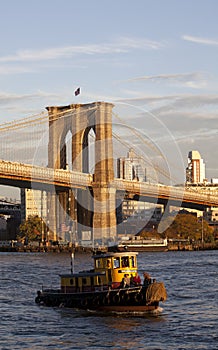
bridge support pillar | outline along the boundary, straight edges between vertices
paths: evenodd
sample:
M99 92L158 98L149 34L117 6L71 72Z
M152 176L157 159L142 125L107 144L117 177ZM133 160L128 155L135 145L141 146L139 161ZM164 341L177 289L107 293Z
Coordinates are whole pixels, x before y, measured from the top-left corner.
M94 204L93 225L93 233L95 239L102 239L104 241L108 239L114 240L116 237L116 190L111 185L114 179L113 149L112 138L112 111L113 105L108 103L99 103L95 116L95 132L96 136L95 149L95 167L93 189Z
M93 229L94 240L102 240L102 243L106 243L107 240L115 240L116 236L116 207L115 209L116 201L116 189L108 187L107 185L103 186L94 185L93 189L94 201Z
M57 204L56 206L57 197L55 192L48 192L47 201L47 208L48 212L47 217L47 225L48 229L47 236L47 241L51 240L56 241L57 239L57 219L56 210Z
M77 208L77 220L79 219L80 232L85 226L85 230L93 232L93 240L101 238L115 238L116 234L116 204L115 191L111 185L114 179L113 149L112 138L112 112L113 104L104 102L94 102L94 103L82 105L75 104L67 106L57 107L47 107L49 114L49 135L48 158L48 166L55 169L67 169L67 156L66 137L69 131L72 137L71 145L72 147L71 161L72 165L72 170L87 173L90 171L89 166L89 134L92 129L95 136L94 149L94 158L95 164L93 190L91 190L92 196L90 196L90 189L87 189L86 193L81 193L82 189L77 191L77 198L74 202L74 209ZM54 233L54 239L57 238L57 233L60 228L62 222L66 222L67 213L71 212L71 217L73 207L69 211L67 200L67 190L65 194L57 194L57 203L52 199L53 207L49 213L49 223L51 231Z

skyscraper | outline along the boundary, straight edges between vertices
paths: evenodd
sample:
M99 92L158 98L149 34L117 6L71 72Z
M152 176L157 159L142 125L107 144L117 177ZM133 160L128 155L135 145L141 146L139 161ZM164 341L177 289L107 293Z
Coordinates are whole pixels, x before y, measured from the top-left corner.
M118 178L120 178L132 181L132 180L141 181L146 181L146 172L145 163L142 158L135 153L133 149L130 149L128 153L127 152L127 157L123 157L118 159L117 162L117 174Z
M188 165L186 169L186 183L196 183L194 184L202 183L206 180L205 171L205 165L203 159L202 159L200 154L198 151L194 150L195 151L190 151L188 155Z

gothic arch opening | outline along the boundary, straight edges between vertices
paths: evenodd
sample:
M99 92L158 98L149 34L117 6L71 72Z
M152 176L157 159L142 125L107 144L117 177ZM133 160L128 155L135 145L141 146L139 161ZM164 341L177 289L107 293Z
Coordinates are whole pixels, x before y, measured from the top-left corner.
M68 132L62 135L60 153L60 169L65 169L72 170L72 133L69 129Z
M73 169L72 162L72 131L71 133L70 129L66 135L65 139L66 149L66 163L68 170L73 170L72 167Z
M84 173L88 173L93 174L95 169L95 140L96 138L95 131L92 127L85 129L83 140L82 168L82 170Z

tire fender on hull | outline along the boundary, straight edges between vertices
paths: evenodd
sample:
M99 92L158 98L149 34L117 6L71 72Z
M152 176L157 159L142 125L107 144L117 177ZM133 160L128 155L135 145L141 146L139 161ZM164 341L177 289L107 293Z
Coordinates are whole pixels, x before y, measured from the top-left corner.
M134 297L134 299L137 303L141 303L143 301L144 297L142 293L136 293Z
M113 301L113 303L118 304L120 303L120 297L119 293L118 293L114 295L112 299Z

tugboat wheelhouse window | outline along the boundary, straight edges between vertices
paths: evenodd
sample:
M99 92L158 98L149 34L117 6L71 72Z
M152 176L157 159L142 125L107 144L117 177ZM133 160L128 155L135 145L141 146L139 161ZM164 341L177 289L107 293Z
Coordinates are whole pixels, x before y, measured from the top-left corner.
M106 266L107 268L111 268L111 263L110 259L107 259L107 262Z
M121 266L124 267L129 267L129 260L128 256L125 256L121 258Z
M131 258L131 266L134 267L136 266L135 261L135 260L134 256L131 256L130 260Z
M119 268L120 266L120 261L119 257L117 257L113 259L115 260L113 262L114 268Z
M102 262L102 260L100 259L96 259L95 262L95 267L98 268L102 268L103 267Z

